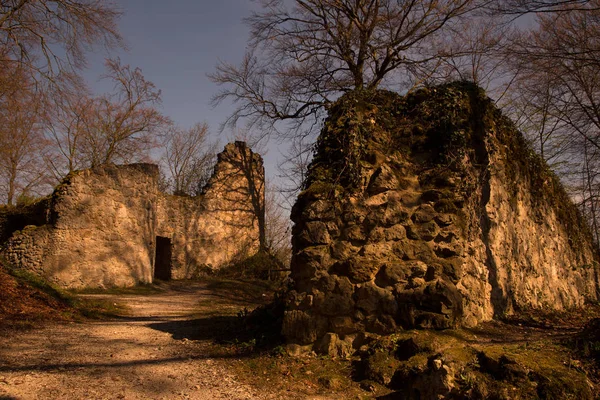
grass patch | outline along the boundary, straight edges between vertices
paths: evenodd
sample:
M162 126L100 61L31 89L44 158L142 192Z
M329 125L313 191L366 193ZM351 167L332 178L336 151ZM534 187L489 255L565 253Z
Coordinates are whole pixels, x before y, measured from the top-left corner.
M335 398L362 399L373 399L373 394L362 390L357 382L353 381L351 377L352 366L350 361L344 360L334 360L329 358L312 355L307 355L299 357L272 352L255 354L238 362L231 363L230 367L234 372L238 376L255 387L266 388L271 387L279 392L283 387L296 398L302 395L309 397L322 395L328 397L335 393ZM383 387L376 395L383 395L390 392Z
M128 311L127 307L107 299L95 299L71 297L70 303L74 310L65 312L65 316L69 319L77 320L81 320L81 317L92 319L97 319L110 318L123 315Z
M103 299L98 299L80 298L70 291L59 288L53 285L41 277L26 270L13 268L9 270L9 274L16 278L20 283L31 287L37 289L65 305L65 309L61 310L62 314L68 319L78 319L79 317L94 318L100 318L114 316L125 311L124 307L120 306L116 303Z

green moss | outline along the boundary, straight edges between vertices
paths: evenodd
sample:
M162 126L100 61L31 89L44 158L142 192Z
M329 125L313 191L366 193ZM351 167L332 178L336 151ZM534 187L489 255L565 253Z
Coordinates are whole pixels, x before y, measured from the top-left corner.
M529 191L536 220L542 223L551 209L565 228L573 249L578 251L592 239L589 228L557 177L550 170L546 164L533 150L514 124L499 111L481 88L470 82L455 82L445 85L420 89L403 97L390 91L355 91L342 96L332 107L316 146L316 152L301 196L318 196L325 193L336 196L363 189L365 172L375 167L386 159L410 159L424 170L436 170L430 177L434 180L446 174L454 175L460 186L452 185L453 189L467 193L475 189L474 185L485 183L491 152L495 152L494 158L504 163L510 192L514 198L521 189ZM497 137L500 146L490 148L488 138ZM449 212L454 212L452 204L439 205ZM470 176L479 170L479 177ZM431 181L431 188L439 183Z
M391 375L389 369L395 369L392 379L386 384L391 388L398 391L399 398L409 398L415 383L418 385L435 375L436 369L433 365L433 360L441 360L455 378L452 398L470 398L493 399L509 398L522 399L593 399L585 374L570 365L567 350L556 341L551 341L541 337L531 338L526 342L505 340L506 330L510 327L491 328L475 333L469 330L425 331L409 331L383 338L371 344L368 350L363 351L362 356L364 375L358 375L359 379L366 378L381 382ZM406 352L406 342L410 351ZM404 351L396 351L404 346Z
M486 355L499 361L503 357L509 359L517 365L522 366L527 373L527 379L535 384L534 398L547 399L583 399L590 398L590 390L585 375L576 369L569 366L565 359L564 348L546 343L536 343L526 347L515 345L493 346L485 346Z
M475 97L481 96L481 90L464 82L421 90L403 97L390 91L359 91L351 92L342 97L333 105L317 143L315 156L309 168L309 174L304 186L305 190L318 181L338 184L349 190L356 189L361 183L363 169L372 167L377 160L396 152L406 155L431 153L430 161L433 165L437 164L454 167L464 157L470 144L472 133L474 129L471 116Z
M317 199L336 198L340 196L340 194L344 192L344 188L340 185L321 181L315 182L306 189L301 192L298 197L302 199L310 200Z
M307 189L315 182L325 182L340 185L348 189L355 188L360 182L362 169L366 166L361 161L368 159L367 154L372 154L382 149L386 151L391 142L390 134L380 122L383 117L386 121L393 120L393 108L400 98L397 94L385 91L354 91L340 98L330 110L329 115L317 143L315 156L309 168L309 176L303 187Z

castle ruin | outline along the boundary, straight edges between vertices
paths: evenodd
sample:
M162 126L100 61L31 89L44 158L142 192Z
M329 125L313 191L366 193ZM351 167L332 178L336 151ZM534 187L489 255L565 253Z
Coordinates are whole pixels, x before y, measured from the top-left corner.
M74 172L65 178L50 197L29 210L29 215L14 215L4 221L2 229L5 242L1 247L0 255L13 265L36 273L59 286L70 288L130 286L140 283L149 283L156 279L178 279L191 278L203 270L219 268L252 255L258 250L260 237L264 232L264 170L261 157L250 150L243 141L228 144L218 158L213 174L201 195L194 197L168 195L160 192L158 187L159 171L157 166L152 164L110 165Z
M442 329L476 324L529 309L560 310L583 307L586 302L599 299L599 261L588 228L558 180L520 134L478 87L467 83L455 83L440 87L423 89L404 97L385 91L351 93L342 97L329 111L304 188L292 211L293 228L292 291L288 294L282 332L290 343L315 346L331 353L331 345L355 347L364 333L389 334L403 329L424 328Z

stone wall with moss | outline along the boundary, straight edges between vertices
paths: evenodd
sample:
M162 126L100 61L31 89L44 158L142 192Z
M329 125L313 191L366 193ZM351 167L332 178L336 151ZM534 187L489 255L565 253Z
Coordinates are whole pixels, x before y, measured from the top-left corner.
M598 298L598 264L587 227L557 179L527 145L523 137L497 109L479 88L467 83L457 83L421 90L403 97L387 91L349 93L333 106L320 136L305 186L292 211L293 227L292 291L288 294L283 333L290 342L328 347L327 342L354 343L366 332L385 334L404 328L447 328L459 325L469 326L527 308L568 309Z
M255 154L241 141L227 145L219 156L214 175L202 195L195 197L168 196L158 191L158 167L152 164L112 165L72 173L57 187L50 199L42 203L42 210L24 210L20 219L18 210L14 210L2 220L13 221L0 230L8 238L0 246L0 255L14 266L30 270L61 286L72 288L127 286L153 281L158 236L169 240L171 257L171 278L189 278L208 268L218 268L257 252L259 241L258 221L264 206L264 173L261 157Z

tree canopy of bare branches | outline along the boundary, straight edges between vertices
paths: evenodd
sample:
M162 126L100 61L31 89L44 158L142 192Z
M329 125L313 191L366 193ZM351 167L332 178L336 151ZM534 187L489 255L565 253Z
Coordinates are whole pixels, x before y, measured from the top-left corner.
M24 71L18 67L11 70L3 70L0 79L0 85L2 92L0 99L0 199L8 204L13 204L22 195L29 196L37 194L36 189L48 182L44 159L48 151L48 144L43 135L43 124L44 100Z
M94 102L92 97L87 93L70 93L60 92L54 96L51 96L53 112L47 115L46 134L49 140L53 143L54 157L48 159L49 166L56 180L60 180L66 174L86 166L81 149L84 136L88 134L88 129L92 129L91 116L91 111Z
M122 46L122 39L117 29L117 21L121 13L113 2L101 0L1 0L0 5L0 48L3 62L19 63L35 76L50 78L56 77L60 72L72 72L85 65L85 53L97 44L109 47Z
M188 129L182 129L174 127L167 132L164 144L164 163L169 171L168 190L177 195L198 195L211 177L216 159L217 143L209 143L209 132L207 123L199 123Z
M439 48L445 40L444 35L464 17L475 10L481 3L476 0L432 0L410 1L386 0L261 0L262 10L253 14L246 20L251 30L248 51L240 65L220 63L211 78L224 89L213 98L216 104L228 98L237 106L227 122L233 126L240 118L262 128L273 127L274 121L304 121L308 118L318 123L324 107L344 92L357 89L374 89L381 85L411 85L434 68L448 48Z
M52 165L58 178L74 169L92 167L102 164L132 162L147 159L150 150L159 146L160 142L159 138L171 123L158 109L161 102L160 92L153 83L147 80L140 69L121 64L119 59L106 61L106 73L104 78L114 83L114 90L103 95L94 96L84 93L67 93L61 90L56 96L54 106L55 110L50 119L48 132L59 151L59 157Z
M144 151L159 145L156 137L170 121L159 112L157 108L161 103L161 94L154 84L144 77L140 68L133 68L128 65L123 65L118 60L107 60L106 64L107 72L105 77L114 83L114 92L97 98L92 102L91 117L92 129L88 128L87 133L84 137L85 144L82 148L90 166L94 166L114 162L130 162L144 157Z
M500 1L490 2L489 8L493 11L498 13L516 16L531 13L552 13L568 11L585 10L589 10L593 8L597 9L597 5L593 6L589 6L594 0L504 0Z
M600 238L600 160L600 0L564 2L536 14L536 24L534 28L523 32L511 48L512 67L516 74L515 84L512 90L516 108L520 110L521 120L527 121L525 125L536 148L544 158L552 164L558 172L566 176L576 198L590 217L597 239Z
M540 122L545 132L574 133L593 147L600 148L600 1L588 1L589 8L578 10L565 10L564 12L538 15L538 28L532 31L525 32L512 49L514 61L514 69L518 71L516 93L527 101L530 117L541 116Z

